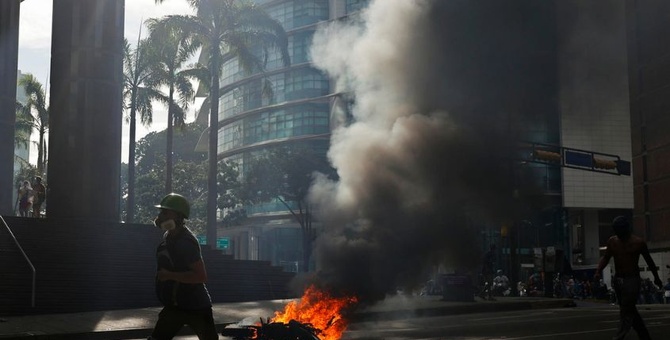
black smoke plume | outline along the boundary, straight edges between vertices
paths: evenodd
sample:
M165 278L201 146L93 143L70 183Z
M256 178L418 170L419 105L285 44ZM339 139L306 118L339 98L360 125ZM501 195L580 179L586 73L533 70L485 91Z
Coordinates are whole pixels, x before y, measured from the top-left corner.
M439 264L458 270L473 271L479 263L478 225L515 219L521 205L516 193L519 184L510 158L520 137L513 121L521 121L539 99L533 96L545 85L535 83L543 66L532 58L533 49L523 11L506 1L382 0L373 2L360 18L331 24L317 32L312 51L315 64L337 81L338 90L354 97L351 122L333 131L329 157L339 176L338 182L319 178L311 190L312 202L319 207L319 218L324 231L317 241L315 251L319 283L338 291L356 295L366 302L378 301L399 287L411 288L426 280L431 268Z

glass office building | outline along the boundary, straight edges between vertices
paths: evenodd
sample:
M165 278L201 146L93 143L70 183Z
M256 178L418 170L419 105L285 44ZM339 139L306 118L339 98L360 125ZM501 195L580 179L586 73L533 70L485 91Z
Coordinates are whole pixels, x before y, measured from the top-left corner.
M299 145L313 149L325 160L330 138L333 107L337 101L331 81L323 72L312 67L309 54L311 41L319 23L344 17L360 10L368 4L369 0L256 0L256 4L260 6L272 17L282 24L287 33L290 66L286 67L277 52L268 57L265 74L248 75L234 58L223 64L219 110L218 158L237 163L244 172L244 162L258 152L281 145ZM295 222L280 201L246 207L248 218L243 226L219 228L219 236L231 239L231 253L238 259L267 260L279 265L284 265L287 270L295 270L304 263L300 263L302 247L300 225ZM262 95L263 83L266 79L272 83L273 95L269 98Z

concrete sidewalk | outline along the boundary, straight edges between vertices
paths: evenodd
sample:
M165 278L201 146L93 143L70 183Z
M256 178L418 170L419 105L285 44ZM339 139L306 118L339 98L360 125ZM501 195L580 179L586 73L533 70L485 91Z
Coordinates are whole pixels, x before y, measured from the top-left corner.
M149 308L75 313L3 317L0 321L0 339L59 339L128 339L148 337L156 320L160 307ZM517 310L566 307L575 305L571 299L561 299L518 297L499 298L495 301L455 302L443 301L440 296L419 297L413 296L393 296L371 307L358 310L350 322L393 319L400 318ZM213 308L215 320L218 328L222 328L227 324L247 320L256 321L273 316L275 311L283 310L285 305L292 300L274 300L253 302L214 304ZM192 334L187 326L183 328L184 335Z

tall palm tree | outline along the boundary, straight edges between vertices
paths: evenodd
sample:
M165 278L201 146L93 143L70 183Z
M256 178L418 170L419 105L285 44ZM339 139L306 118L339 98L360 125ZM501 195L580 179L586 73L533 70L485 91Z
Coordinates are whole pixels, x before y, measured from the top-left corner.
M22 112L23 116L27 121L39 134L38 147L38 156L37 165L38 173L43 175L47 162L47 148L45 136L48 130L49 122L49 108L46 102L46 95L43 85L31 74L24 74L19 80L19 86L23 87L28 99L26 103L22 108Z
M187 0L197 15L173 15L168 17L191 34L202 48L201 52L207 61L206 66L210 73L209 86L210 112L208 180L207 215L207 244L213 246L216 241L216 232L218 153L218 117L220 90L220 80L222 64L229 58L237 58L241 66L248 72L262 72L271 48L278 49L285 64L289 65L288 39L281 24L268 15L265 11L250 2L234 0ZM265 82L264 90L268 90L269 82ZM154 0L159 4L164 0Z
M185 123L185 115L190 103L194 100L195 92L191 80L201 76L202 69L195 65L191 67L185 65L193 56L197 50L198 46L193 40L190 33L183 31L182 27L174 25L168 17L160 19L150 19L146 21L149 28L153 54L152 77L154 83L167 88L168 93L162 101L168 108L165 189L166 194L172 192L173 154L173 134L174 127L182 128Z
M124 65L123 69L124 83L123 91L124 107L129 113L126 119L129 123L129 148L128 171L128 190L126 214L126 222L130 223L134 221L135 203L135 168L136 134L137 114L139 113L141 123L145 126L151 125L153 116L152 100L160 100L164 96L157 90L157 86L151 81L152 69L151 71L152 60L149 51L150 47L148 39L139 39L135 49L132 49L128 41L125 39L124 50Z
M28 148L30 141L30 137L32 133L33 128L32 121L32 115L26 110L24 105L17 101L16 104L16 110L15 129L14 142L15 146L20 146L24 148ZM15 161L22 163L22 167L29 165L29 160L15 155Z
M15 134L15 145L20 146L27 148L30 142L30 136L32 132L32 115L25 109L25 105L17 101L16 104Z

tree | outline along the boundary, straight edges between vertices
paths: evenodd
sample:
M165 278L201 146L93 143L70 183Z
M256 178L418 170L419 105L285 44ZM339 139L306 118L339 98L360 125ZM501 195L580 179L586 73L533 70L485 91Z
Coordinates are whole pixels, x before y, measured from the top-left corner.
M146 21L149 28L153 55L152 74L151 78L157 86L167 87L167 94L162 101L168 108L166 158L165 194L172 192L173 157L172 153L174 133L174 127L183 128L185 121L185 113L188 109L189 105L194 99L195 92L191 80L204 77L205 70L196 66L190 69L185 65L197 50L197 45L193 41L188 32L184 32L181 27L175 25L167 18L157 19L153 18Z
M32 132L31 115L30 113L26 111L23 104L17 101L15 111L16 115L15 124L15 145L20 146L27 148L30 142L30 136Z
M175 192L183 195L189 199L191 204L191 216L189 220L189 227L197 234L204 234L205 229L207 186L207 165L206 154L193 151L205 126L197 123L190 123L175 133L174 145L175 173L173 186ZM137 208L137 220L149 224L156 215L156 205L164 195L165 161L166 130L150 133L137 143ZM221 169L219 180L222 186L234 189L238 184L237 180L238 176L236 167L226 164ZM237 191L228 191L227 201L222 200L220 208L225 209L241 203L237 196Z
M190 32L201 49L201 60L206 60L206 66L209 71L209 93L210 105L208 181L207 216L207 245L214 245L216 238L216 227L218 144L218 135L220 84L221 69L225 58L238 58L241 67L249 73L263 72L270 48L278 49L285 64L289 65L288 39L284 30L280 23L273 19L264 11L252 3L235 0L187 0L191 7L196 11L196 15L173 15L167 16L185 31ZM267 94L271 88L269 81L265 81L263 87ZM154 0L159 4L164 0Z
M129 151L126 218L126 222L133 222L135 217L135 170L136 126L137 114L139 113L141 123L146 126L151 125L153 116L152 100L161 100L164 96L157 89L157 85L151 81L152 72L151 67L153 61L149 52L150 45L147 39L139 39L134 51L130 46L126 39L124 46L124 65L123 69L124 85L123 91L124 105L124 109L129 113L126 119L129 123Z
M24 123L29 125L38 132L39 136L38 145L38 151L37 170L40 175L44 175L44 171L47 163L47 148L45 136L48 130L49 122L49 108L46 99L45 91L42 84L31 74L24 74L19 80L19 86L22 86L28 98L26 104L20 107L22 119L25 119Z
M312 223L313 222L312 207L307 198L313 179L313 173L319 172L332 178L336 176L335 171L329 164L323 155L308 146L300 145L278 147L259 154L250 161L244 172L240 197L247 202L253 204L276 200L282 203L301 227L303 259L303 271L307 272L312 250L312 244L316 236Z

